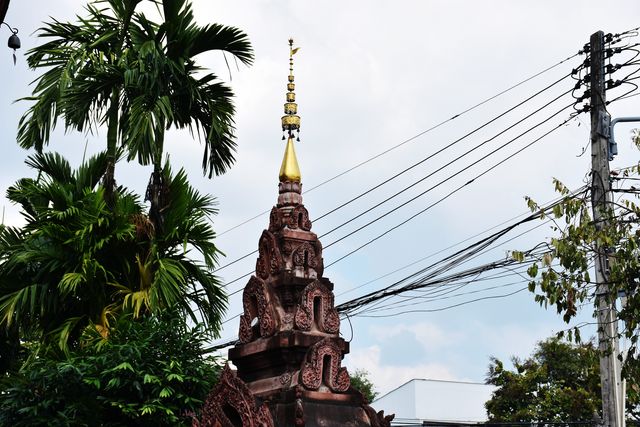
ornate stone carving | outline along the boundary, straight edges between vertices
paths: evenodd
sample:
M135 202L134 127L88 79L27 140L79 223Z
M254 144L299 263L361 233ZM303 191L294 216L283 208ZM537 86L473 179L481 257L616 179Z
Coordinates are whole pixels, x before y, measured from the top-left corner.
M285 241L282 247L283 253L286 255L290 255L293 251L295 248L295 243L292 241L289 240Z
M309 214L307 210L303 205L296 206L290 213L287 224L291 229L295 229L299 228L305 231L311 231L312 224L309 218Z
M279 250L276 237L270 231L264 230L259 242L259 256L256 265L256 274L261 278L266 280L271 274L276 274L281 270L283 263L282 257Z
M279 380L282 385L286 387L290 386L291 381L292 377L291 373L287 372L286 372L281 375L280 374Z
M300 375L302 384L309 390L318 390L323 384L329 388L332 392L344 392L348 390L350 385L350 379L346 368L341 367L342 352L336 343L330 338L326 338L311 346L307 352L302 370Z
M294 325L294 317L293 313L285 313L282 317L282 321L280 326L280 330L292 330Z
M302 293L300 305L296 308L295 323L298 328L307 332L311 329L314 319L318 329L322 332L336 335L339 331L340 320L337 312L334 307L334 297L331 291L319 281L314 281L305 287ZM319 299L319 310L316 310L314 306ZM319 314L319 318L315 319L316 314Z
M295 412L295 427L305 427L304 410L302 400L302 389L298 386L296 389Z
M244 382L238 378L227 364L223 371L219 382L210 393L204 404L200 421L194 418L192 423L193 427L235 427L240 422L243 427L275 427L270 411L265 403L258 404L256 400Z
M273 207L270 214L269 231L274 232L281 229L282 227L282 215L281 211L277 208Z
M385 416L383 410L376 412L372 407L365 403L362 407L367 415L370 421L372 427L391 427L391 421L395 418L395 414Z
M257 318L259 327L258 333L259 337L267 337L273 335L276 329L276 321L272 303L272 299L267 285L259 278L252 276L243 292L243 305L244 313L240 316L239 339L242 343L246 343L258 338L252 326L253 319Z
M315 269L318 265L318 261L316 257L316 251L314 247L309 243L305 242L298 246L294 251L292 257L293 265L296 267L301 267L305 268L309 267Z

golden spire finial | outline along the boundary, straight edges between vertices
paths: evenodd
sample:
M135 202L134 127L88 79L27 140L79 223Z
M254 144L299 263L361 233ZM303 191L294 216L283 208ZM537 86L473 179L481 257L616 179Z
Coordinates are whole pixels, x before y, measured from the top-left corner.
M288 78L286 101L284 105L284 111L285 115L282 118L282 130L287 133L287 143L282 164L280 170L279 177L280 181L291 181L300 182L301 176L295 152L293 139L295 130L298 134L297 140L299 141L300 118L297 114L297 105L295 102L295 88L293 70L293 56L300 48L293 48L293 39L289 39L290 53L289 63L290 65L290 72Z

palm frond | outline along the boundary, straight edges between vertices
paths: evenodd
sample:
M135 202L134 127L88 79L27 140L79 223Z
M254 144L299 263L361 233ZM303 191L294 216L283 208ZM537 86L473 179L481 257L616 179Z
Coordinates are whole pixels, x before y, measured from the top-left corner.
M216 50L227 52L233 55L246 65L252 65L254 58L253 49L248 37L244 32L234 27L225 26L218 24L211 24L199 29L194 36L189 53L191 57L195 56L201 53Z
M38 153L28 157L25 164L41 173L45 174L53 180L63 182L69 182L72 178L72 171L69 163L60 153Z

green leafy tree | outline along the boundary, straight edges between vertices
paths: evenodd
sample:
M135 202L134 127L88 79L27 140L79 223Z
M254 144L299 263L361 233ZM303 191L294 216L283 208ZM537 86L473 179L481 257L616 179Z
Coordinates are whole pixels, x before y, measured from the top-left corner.
M111 207L107 205L104 189L99 183L108 165L107 155L103 153L87 161L75 171L59 154L39 154L29 157L27 164L37 171L37 178L24 178L8 190L8 199L20 205L27 224L23 228L0 227L0 323L9 331L17 326L22 330L21 335L55 343L65 350L70 342L74 346L85 327L92 325L104 335L108 334L110 321L122 312L130 312L136 317L170 308L178 309L195 321L204 320L212 335L217 333L226 304L224 294L216 278L212 273L218 252L213 242L214 234L208 217L215 212L212 197L199 194L190 186L183 171L173 175L169 169L164 170L169 179L167 192L173 203L166 213L167 228L162 232L154 229L137 197L122 187L116 194ZM203 261L197 261L190 252L198 252Z
M84 345L71 353L69 358L60 360L47 353L26 364L20 371L0 380L2 391L0 395L0 425L23 426L45 425L50 426L191 426L190 414L196 414L221 371L216 359L203 356L203 348L208 336L201 327L187 328L183 319L166 314L162 316L151 316L137 321L128 316L120 318L108 341L90 330L83 340Z
M38 172L38 179L23 179L9 190L8 198L21 206L28 224L22 229L1 227L0 234L0 323L9 329L16 323L25 332L35 332L49 341L57 340L62 349L75 340L90 322L107 335L110 320L120 312L130 310L136 316L176 306L195 321L202 319L215 335L225 306L224 295L212 273L218 252L213 243L214 234L207 217L215 212L213 198L201 195L191 188L183 170L174 176L167 161L163 168L164 133L169 127L187 128L204 140L203 168L210 176L224 172L232 164L234 147L232 91L213 75L197 65L195 56L210 51L226 52L248 65L254 56L246 35L236 28L215 24L200 26L195 23L190 3L186 0L145 1L156 6L162 21L156 23L137 9L145 0L96 0L86 5L87 16L74 23L52 20L37 33L47 41L28 52L30 67L44 70L28 100L35 101L19 122L18 141L24 148L35 148L39 154L28 161ZM61 156L42 153L59 118L68 130L87 131L105 125L107 129L106 151L74 171ZM115 187L114 168L121 153L155 167L145 198L152 202L147 215L139 199L123 187ZM194 251L202 261L195 261Z
M201 27L196 24L190 4L185 0L162 0L162 23L154 23L142 14L137 15L131 33L132 60L125 76L125 88L124 107L128 113L122 119L123 141L129 151L129 159L137 158L141 164L153 164L154 169L147 192L146 198L151 202L150 217L156 226L163 227L164 217L163 212L170 201L166 197L166 177L162 172L165 132L169 127L186 128L204 138L203 170L210 176L222 173L232 164L234 147L233 124L234 107L231 101L233 94L229 88L218 80L215 74L204 71L195 61L196 56L209 51L218 50L229 53L245 64L250 64L253 59L251 47L245 34L235 28L214 24Z
M129 218L141 214L141 206L132 194L121 193L111 211L104 202L104 192L98 183L106 167L106 156L102 154L90 159L74 172L65 158L57 154L40 154L29 157L27 164L37 171L38 179L24 178L8 189L8 198L20 206L27 225L21 228L9 227L3 228L0 239L0 320L8 329L17 323L26 334L38 331L45 340L54 337L64 346L69 340L74 341L89 321L105 328L112 302L109 290L113 288L110 283L124 280L108 271L125 270L129 259L135 259L136 247L126 242L134 242L135 228Z
M554 180L556 190L564 197L563 202L554 208L552 229L557 235L548 242L550 250L528 269L531 280L528 288L535 293L535 300L545 307L553 306L567 323L576 316L580 305L593 305L596 287L591 271L595 255L608 259L608 285L610 294L603 296L611 301L625 294L626 306L616 302L618 319L623 323L618 336L628 339L628 345L623 372L629 379L632 373L640 370L640 352L637 345L640 335L640 238L638 192L633 182L640 176L640 164L614 172L609 179L614 184L616 197L611 209L604 213L604 220L597 224L592 218L591 196L589 192L582 198L571 197L567 188L560 181ZM568 332L569 339L580 340L580 328L576 327ZM529 199L530 206L534 211L538 206ZM624 355L613 355L620 358Z
M351 386L360 392L366 398L368 402L373 402L378 394L375 390L375 387L373 383L369 378L369 372L363 369L358 369L352 374L350 374L350 378Z
M587 422L593 421L595 413L600 412L601 406L599 368L599 352L591 342L575 345L556 338L550 338L538 344L532 356L524 360L514 357L512 361L514 370L505 369L503 362L495 358L491 358L486 383L498 386L489 401L485 404L490 422L537 422L541 421L556 422L582 421ZM631 393L628 408L636 408L639 402Z
M35 81L35 86L32 96L23 99L34 103L19 121L18 142L23 148L34 148L40 153L48 142L58 119L63 117L66 130L90 131L105 123L107 129L107 154L109 163L105 177L105 185L109 194L113 193L115 185L114 173L118 152L120 128L119 119L124 112L121 101L124 82L124 75L129 57L129 33L133 17L140 0L104 0L91 2L86 6L87 16L83 18L78 17L78 23L62 22L54 19L39 30L38 37L45 39L44 43L28 51L27 62L31 68L46 70Z
M58 119L63 119L66 129L85 131L103 124L107 127L107 150L108 166L105 177L105 187L109 198L115 187L114 170L120 146L125 148L130 159L137 158L143 164L154 163L154 173L148 194L152 204L152 217L158 217L165 203L161 172L165 130L172 126L189 129L204 140L203 170L210 175L224 173L233 161L234 141L232 91L212 74L197 65L195 56L210 51L222 51L248 65L253 61L253 52L247 36L236 28L213 24L200 26L195 23L190 3L186 0L143 1L139 0L95 0L86 6L87 17L77 19L76 23L53 20L40 29L38 35L47 41L28 52L28 63L32 68L46 70L37 80L32 96L24 99L35 101L20 121L18 140L21 146L41 151L48 142ZM143 3L157 5L163 21L155 22L136 9Z

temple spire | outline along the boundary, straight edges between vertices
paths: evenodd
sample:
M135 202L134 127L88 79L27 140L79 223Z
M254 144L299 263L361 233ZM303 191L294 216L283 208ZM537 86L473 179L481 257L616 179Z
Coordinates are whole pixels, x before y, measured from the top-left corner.
M290 72L288 78L286 101L284 105L284 111L285 115L282 118L282 129L287 135L287 143L278 179L282 182L288 181L297 182L301 182L301 175L295 152L294 143L294 130L298 135L296 139L299 141L300 118L297 114L297 104L295 101L295 87L293 69L293 55L297 52L299 48L293 48L293 39L289 39L290 53L290 57L289 61L290 67Z

